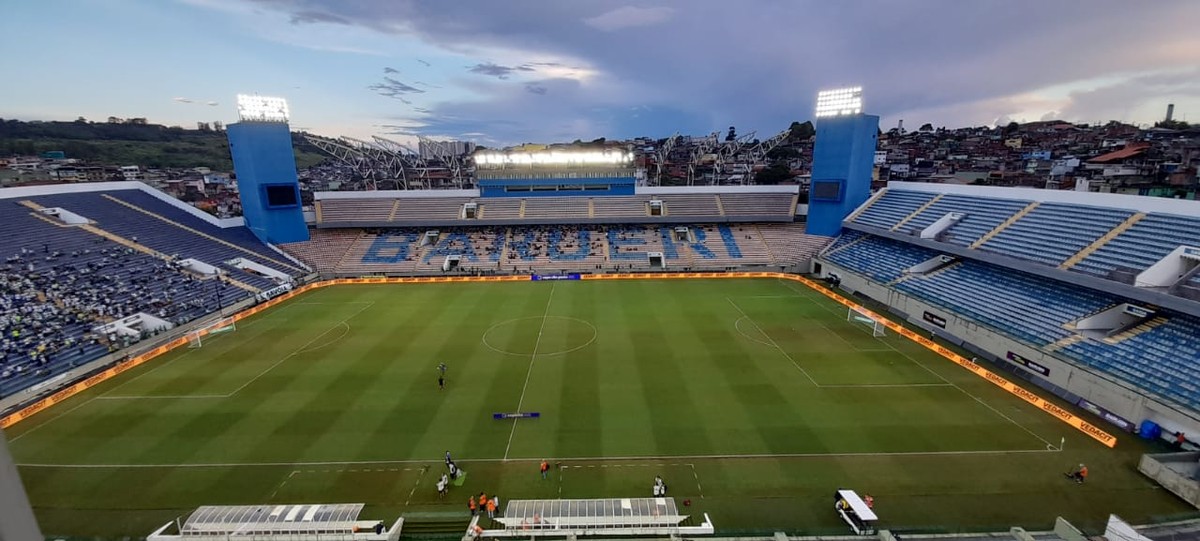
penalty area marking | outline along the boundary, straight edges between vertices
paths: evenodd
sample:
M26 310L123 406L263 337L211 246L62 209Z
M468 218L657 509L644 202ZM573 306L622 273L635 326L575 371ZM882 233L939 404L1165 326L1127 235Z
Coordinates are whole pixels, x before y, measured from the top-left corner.
M881 338L876 338L881 342L897 353L949 385L957 389L962 393L1014 425L1038 439L1045 445L1046 451L1055 452L1062 450L1062 443L1056 448L1051 442L982 399L950 381L941 374L933 370L904 351L897 348L890 342ZM808 301L836 315L836 311L819 300L824 296L816 297L804 295L802 291L796 289L788 282L776 280L782 285L795 293L799 293ZM865 333L867 329L860 329ZM817 291L812 292L821 295Z
M750 319L749 316L744 316L735 320L735 330L745 338L748 340L770 347L774 347L774 345L768 342L756 338L746 333L741 327L741 323L744 321L749 321L754 324L753 320ZM760 328L759 330L760 334L762 332Z

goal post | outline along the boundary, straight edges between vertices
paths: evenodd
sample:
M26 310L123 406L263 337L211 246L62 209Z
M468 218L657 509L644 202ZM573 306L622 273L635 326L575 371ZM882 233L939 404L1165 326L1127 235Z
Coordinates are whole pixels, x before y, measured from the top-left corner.
M203 344L204 338L207 337L234 331L236 330L236 326L234 318L230 317L225 317L218 320L191 331L187 334L188 348L200 348Z
M849 307L847 315L847 322L856 323L866 325L872 327L872 336L877 337L882 337L886 335L886 327L883 323L859 308L853 307Z

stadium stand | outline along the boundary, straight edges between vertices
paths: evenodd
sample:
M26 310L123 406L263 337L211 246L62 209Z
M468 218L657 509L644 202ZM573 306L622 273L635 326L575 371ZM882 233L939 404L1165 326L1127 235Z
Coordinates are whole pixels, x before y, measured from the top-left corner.
M257 291L277 285L275 281L224 262L241 257L293 277L306 272L300 264L262 244L244 227L220 228L137 188L94 192L42 194L0 200L0 222L5 224L5 234L0 239L0 310L0 397L8 396L138 341L96 334L97 326L137 313L143 313L182 325L254 295ZM227 278L213 279L193 274L177 264L180 258L196 258L225 270ZM88 224L68 225L38 212L36 208L62 208L90 219Z
M428 246L419 245L425 231L414 228L390 229L314 229L310 241L280 246L286 251L306 261L318 271L328 275L386 274L399 275L440 271L447 256L460 255L459 272L518 272L650 270L648 252L662 252L669 267L717 270L768 265L806 265L813 255L825 247L832 239L803 234L803 224L724 224L670 225L656 224L523 226L463 228L459 227L439 228L438 241ZM675 228L685 228L691 236L686 240L675 240Z
M1114 209L1051 203L1040 205L985 242L980 248L1048 265L1058 265L1102 236L1130 216L1133 212Z
M857 215L856 222L885 229L891 229L935 197L935 194L894 190L889 189L883 196L876 199L864 210Z
M1156 212L1140 212L1134 209L1059 202L1041 202L1018 198L985 197L948 193L919 192L889 187L868 203L865 208L848 218L847 222L914 237L951 211L964 216L937 236L934 241L965 247L1024 261L1132 284L1135 276L1181 246L1200 246L1200 218ZM1171 290L1173 294L1200 301L1200 273L1196 273L1182 287Z
M1074 266L1073 270L1107 277L1111 271L1120 268L1136 271L1144 270L1181 245L1200 246L1200 218L1151 213L1147 215L1135 224L1117 235Z
M793 202L791 197L780 197L764 196L760 194L745 194L727 193L718 195L723 212L726 216L762 216L782 214L788 214L793 212Z
M1070 325L1077 320L1128 301L1107 293L1056 281L972 260L959 260L927 274L904 276L905 270L938 255L937 251L855 231L849 231L836 239L822 255L825 260L857 274L888 284L895 289L1038 348L1053 349L1073 362L1106 373L1131 385L1195 410L1200 410L1200 318L1163 310L1158 313L1155 321L1114 337L1100 338L1076 333Z
M991 199L953 194L947 194L937 200L899 227L898 231L913 235L917 235L923 230L948 213L954 212L963 213L965 217L947 230L944 241L962 246L969 246L1028 205L1029 201L1005 200ZM882 198L889 198L895 191L889 190Z

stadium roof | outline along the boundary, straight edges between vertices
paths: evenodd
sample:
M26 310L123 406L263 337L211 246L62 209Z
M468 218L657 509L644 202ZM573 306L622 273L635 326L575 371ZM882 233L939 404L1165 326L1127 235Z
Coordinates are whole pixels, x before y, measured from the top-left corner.
M616 498L612 499L519 500L509 501L502 518L497 519L509 527L515 527L532 524L548 524L557 527L590 527L599 525L616 526L665 527L678 525L687 516L679 514L674 498Z
M181 527L181 535L188 536L232 535L247 532L271 532L275 533L343 530L349 534L365 504L320 504L316 505L273 505L223 506L202 506L191 514Z

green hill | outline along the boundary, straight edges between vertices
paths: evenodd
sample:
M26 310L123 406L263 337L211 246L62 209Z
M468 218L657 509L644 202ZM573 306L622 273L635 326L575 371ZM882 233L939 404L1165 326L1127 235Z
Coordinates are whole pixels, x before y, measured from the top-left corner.
M206 167L221 171L229 171L233 168L226 135L223 131L188 129L151 124L129 123L100 123L83 121L67 122L28 122L0 119L0 156L33 155L48 151L64 151L69 158L78 158L95 164L134 165L156 168L177 168ZM292 133L298 169L311 166L327 157L310 144L298 133Z

